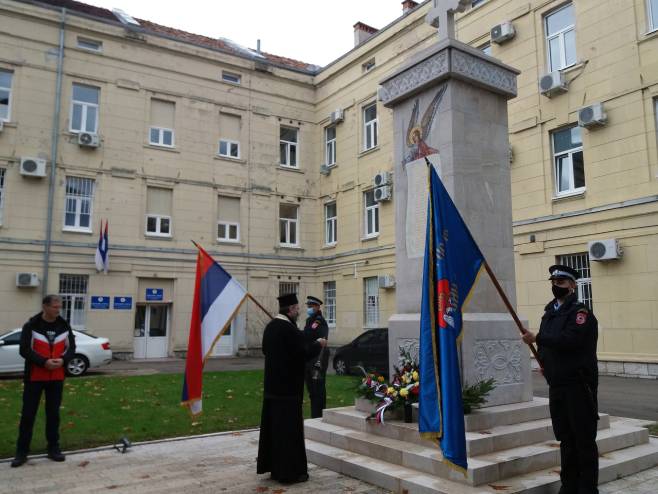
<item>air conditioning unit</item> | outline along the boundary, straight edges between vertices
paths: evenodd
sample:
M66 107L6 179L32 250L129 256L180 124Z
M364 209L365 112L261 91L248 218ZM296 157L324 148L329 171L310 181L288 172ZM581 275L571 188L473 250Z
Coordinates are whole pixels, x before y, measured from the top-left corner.
M567 83L564 75L560 71L556 71L544 75L540 78L539 85L541 94L550 97L568 91Z
M332 112L331 111L330 120L332 124L343 122L344 118L344 113L342 109L337 109Z
M328 165L324 164L321 164L320 167L320 174L326 176L330 174L331 170L331 169Z
M596 261L601 261L616 260L622 258L623 251L617 239L606 239L608 240L592 241L588 243L588 248L590 259Z
M513 24L510 22L504 22L493 27L490 32L491 40L494 43L498 44L502 44L505 42L514 38L516 33Z
M16 273L16 287L35 287L39 286L40 282L37 273L25 272Z
M374 198L376 202L380 202L387 201L391 200L392 195L392 191L390 186L384 186L374 189Z
M95 148L99 147L99 136L96 134L86 132L82 132L78 134L78 144L82 147L86 147Z
M37 158L31 158L27 157L25 158L21 158L20 167L20 171L21 175L33 177L46 177L46 160Z
M602 103L594 103L594 104L581 108L578 113L578 122L579 126L588 128L602 126L607 123L607 117Z
M395 279L393 275L380 275L379 277L378 275L378 280L379 288L381 288L386 289L395 287Z
M391 184L391 173L386 171L380 171L375 174L373 178L373 185L376 187L380 187Z

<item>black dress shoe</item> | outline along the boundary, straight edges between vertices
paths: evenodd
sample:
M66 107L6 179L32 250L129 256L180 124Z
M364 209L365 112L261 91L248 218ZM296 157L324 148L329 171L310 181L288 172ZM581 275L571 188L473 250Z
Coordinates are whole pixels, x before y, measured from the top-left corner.
M20 467L21 466L27 462L27 456L25 455L16 455L14 459L12 460L11 465L12 468Z
M60 452L62 451L52 451L48 452L47 457L53 461L60 462L66 461L65 460L65 455Z
M294 479L280 479L279 482L283 484L293 484L298 483L305 482L309 480L309 476L306 472Z

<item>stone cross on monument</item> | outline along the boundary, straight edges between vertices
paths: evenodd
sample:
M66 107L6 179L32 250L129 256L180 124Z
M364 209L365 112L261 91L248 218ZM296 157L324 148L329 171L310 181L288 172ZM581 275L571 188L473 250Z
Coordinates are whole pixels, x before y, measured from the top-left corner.
M455 39L455 27L454 16L455 12L464 12L471 4L471 0L433 0L433 6L428 13L425 20L429 24L438 29L439 42L448 38Z

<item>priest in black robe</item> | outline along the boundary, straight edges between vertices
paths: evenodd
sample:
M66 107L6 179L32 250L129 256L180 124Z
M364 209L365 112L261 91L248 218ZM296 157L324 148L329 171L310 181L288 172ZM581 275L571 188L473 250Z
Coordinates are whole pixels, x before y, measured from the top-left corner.
M271 472L271 478L282 483L302 482L308 480L307 461L304 439L302 403L303 399L305 363L318 355L326 343L326 339L319 339L314 342L308 342L296 325L299 312L298 300L295 293L279 297L279 314L266 327L263 334L262 349L265 356L264 385L264 395L260 428L259 447L257 465L257 474Z

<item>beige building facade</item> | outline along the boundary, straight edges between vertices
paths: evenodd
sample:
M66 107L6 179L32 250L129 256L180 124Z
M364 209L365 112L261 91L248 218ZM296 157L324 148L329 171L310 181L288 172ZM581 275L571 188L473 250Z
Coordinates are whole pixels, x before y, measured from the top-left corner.
M131 358L156 358L185 352L195 275L195 241L202 245L267 308L276 310L276 296L287 290L324 298L333 345L346 343L368 328L384 328L395 309L393 200L387 188L393 161L394 130L390 112L377 101L378 82L413 55L434 42L434 31L423 19L430 5L406 1L401 17L379 31L357 23L356 48L323 68L184 32L68 0L37 2L0 1L0 234L0 329L19 327L38 307L43 292L62 293L67 317L76 326L110 338L115 354ZM550 293L546 279L548 266L560 260L583 270L581 294L600 320L599 354L605 372L658 375L658 158L656 148L658 81L658 8L656 0L550 1L484 0L457 18L457 37L520 70L518 97L508 103L518 305L535 330ZM258 350L266 316L249 301L216 351L219 355ZM97 273L94 262L101 220L109 223L110 273ZM617 260L595 261L589 243L598 241L617 257L616 244L624 251ZM590 106L593 117L579 126L580 109ZM490 30L503 22L500 36L492 40ZM539 87L547 74L551 78L548 91Z

